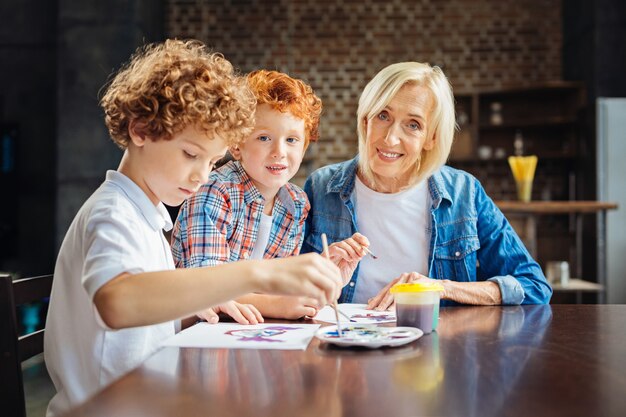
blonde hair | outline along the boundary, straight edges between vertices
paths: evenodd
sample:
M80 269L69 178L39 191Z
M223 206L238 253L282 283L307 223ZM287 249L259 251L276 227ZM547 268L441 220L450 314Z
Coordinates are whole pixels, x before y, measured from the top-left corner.
M359 172L369 182L375 186L375 177L369 165L369 158L366 140L367 120L372 119L384 109L403 86L407 84L425 87L431 92L434 103L428 125L427 138L435 137L434 147L430 151L423 150L410 178L408 187L430 176L445 163L449 155L454 137L456 125L455 119L454 100L451 87L442 70L436 66L432 67L428 64L415 62L403 62L390 65L380 71L366 86L359 100L357 112L357 126L359 157Z
M127 64L121 68L107 86L100 103L105 113L105 122L113 141L122 149L126 149L131 141L128 130L131 122L138 122L148 137L153 140L168 140L191 124L209 135L216 134L223 138L231 145L237 145L252 131L256 101L243 77L236 75L232 66L221 54L211 53L202 42L193 40L167 40L162 43L151 44L138 48Z

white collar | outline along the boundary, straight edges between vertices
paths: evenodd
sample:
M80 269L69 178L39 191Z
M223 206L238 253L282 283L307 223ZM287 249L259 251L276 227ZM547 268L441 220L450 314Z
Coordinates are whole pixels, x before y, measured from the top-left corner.
M118 186L133 204L137 207L139 211L154 230L158 230L163 229L167 231L171 230L173 226L169 213L161 201L155 206L141 188L127 176L117 171L112 170L108 170L106 174L106 181L110 182Z

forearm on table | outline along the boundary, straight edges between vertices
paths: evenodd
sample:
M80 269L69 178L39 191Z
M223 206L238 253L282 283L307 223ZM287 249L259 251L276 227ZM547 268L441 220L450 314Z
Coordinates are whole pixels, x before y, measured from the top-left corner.
M462 304L475 305L498 305L502 304L502 295L498 284L490 281L480 282L460 282L448 280L443 280L444 292L442 298L454 301Z
M255 268L255 261L226 264L209 268L194 268L134 274L122 274L107 283L98 290L94 296L94 302L102 319L111 328L123 328L154 324L189 316L207 308L230 300L242 293L256 291L268 277L262 276L263 269Z

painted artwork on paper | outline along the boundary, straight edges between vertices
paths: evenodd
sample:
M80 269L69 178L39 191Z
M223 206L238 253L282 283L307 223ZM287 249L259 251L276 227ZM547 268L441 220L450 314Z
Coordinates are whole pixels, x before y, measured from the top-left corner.
M261 349L305 350L315 333L320 326L319 324L271 324L243 325L235 323L226 323L210 324L202 322L182 331L169 339L163 344L167 346L192 347L206 348Z
M366 304L359 304L346 303L337 305L341 314L340 320L345 323L372 324L395 322L396 320L395 310L389 311L378 311L366 309ZM313 320L336 324L335 314L331 306L326 306L317 313Z
M237 341L247 342L254 341L274 343L275 342L280 343L285 341L275 337L281 335L291 330L301 329L301 327L275 326L262 328L245 328L226 331L225 334L238 337Z

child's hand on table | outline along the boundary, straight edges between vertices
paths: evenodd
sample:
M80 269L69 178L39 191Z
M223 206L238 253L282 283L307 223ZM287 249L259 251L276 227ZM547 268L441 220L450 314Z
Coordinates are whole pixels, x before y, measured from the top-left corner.
M254 324L263 323L264 320L261 314L256 307L250 304L244 304L233 301L229 301L227 302L201 312L197 314L198 317L205 320L209 323L214 324L219 322L219 313L223 313L233 318L237 323L244 324Z
M276 301L278 305L277 316L285 319L294 320L304 317L314 317L322 307L316 299L304 296L279 296Z

